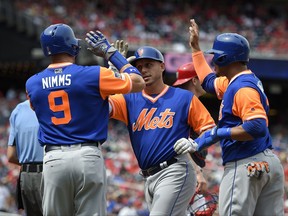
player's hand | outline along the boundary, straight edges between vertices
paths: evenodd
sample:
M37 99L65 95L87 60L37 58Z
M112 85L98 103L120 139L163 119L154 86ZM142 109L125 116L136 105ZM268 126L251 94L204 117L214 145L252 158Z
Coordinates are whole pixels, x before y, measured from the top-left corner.
M129 47L127 42L125 43L124 44L124 40L116 40L115 43L112 43L111 46L115 47L120 53L122 56L126 58L127 53L128 51L128 47ZM118 69L111 63L113 62L108 61L109 69L110 69L115 73L119 73Z
M217 131L218 127L217 126L209 130L205 131L203 134L196 139L195 140L196 143L197 141L198 147L197 151L200 151L206 148L219 141L220 139L217 135Z
M99 31L93 32L95 31L90 31L90 32L86 34L86 38L85 39L86 43L90 46L88 49L89 50L97 56L99 56L104 58L107 60L111 59L110 58L117 50L112 46L111 45L103 34Z
M268 172L270 172L269 165L266 161L262 161L258 162L250 162L246 164L245 163L246 170L247 168L247 173L248 177L253 177L260 178L264 172L270 173Z
M192 153L196 151L198 146L198 145L194 140L190 138L186 139L187 138L182 138L178 140L177 140L175 144L174 145L174 151L178 154L184 154L188 152Z
M197 24L194 19L190 19L190 23L189 32L190 33L189 44L192 49L192 52L196 52L201 51L199 43L199 28Z
M130 63L137 58L135 57L137 56L131 56L127 58L127 61Z
M210 130L205 131L203 134L196 139L195 140L196 143L197 141L198 147L197 151L200 151L214 144L224 138L231 138L231 128L218 128L218 126L216 126Z
M110 44L115 47L121 54L122 55L126 58L129 46L127 42L124 42L124 40L116 40L115 44L113 43L114 44Z
M197 181L196 192L200 194L205 194L207 192L208 188L207 182L202 172L197 172L196 179L197 177Z

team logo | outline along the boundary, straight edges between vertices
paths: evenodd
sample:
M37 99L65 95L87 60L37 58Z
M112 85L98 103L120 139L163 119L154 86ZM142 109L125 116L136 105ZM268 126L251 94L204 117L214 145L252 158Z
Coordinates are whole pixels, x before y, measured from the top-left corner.
M143 49L139 49L137 52L139 56L142 56L144 51Z
M157 109L158 108L151 108L150 110L146 109L143 109L139 115L137 120L133 123L132 128L133 131L141 131L142 129L147 130L153 130L159 128L171 128L173 125L175 112L172 112L171 109L167 109L163 112L160 113L159 116L155 116L154 114L156 113Z
M55 70L54 68L54 73L57 74L62 73L63 72L62 68L56 68Z

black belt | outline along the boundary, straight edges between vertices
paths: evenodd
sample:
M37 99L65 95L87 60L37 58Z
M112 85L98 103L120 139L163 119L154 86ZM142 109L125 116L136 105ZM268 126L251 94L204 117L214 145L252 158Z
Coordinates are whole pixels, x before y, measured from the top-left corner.
M151 167L147 169L143 170L140 171L140 174L145 177L148 177L155 174L165 168L177 162L178 161L177 159L173 157L172 159L165 161L156 166Z
M44 150L45 148L45 152L48 152L54 150L61 150L63 146L64 147L69 147L78 145L82 147L85 146L94 146L98 147L99 146L99 142L90 142L92 143L86 142L88 143L81 143L73 145L45 145Z
M26 163L28 164L22 164L21 167L21 171L24 172L42 172L43 168L43 164L37 164L29 163L31 164Z

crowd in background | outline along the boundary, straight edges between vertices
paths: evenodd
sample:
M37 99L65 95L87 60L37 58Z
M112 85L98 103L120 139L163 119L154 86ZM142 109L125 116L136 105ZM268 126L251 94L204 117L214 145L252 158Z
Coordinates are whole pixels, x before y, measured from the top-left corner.
M215 1L211 0L199 1L192 0L188 1L183 0L165 1L143 0L107 0L103 1L81 0L76 1L62 0L24 0L13 0L16 13L22 13L26 16L30 17L34 24L43 28L52 23L65 23L71 26L75 31L78 37L84 37L87 31L92 30L99 29L112 41L122 38L128 41L130 45L137 46L147 44L162 49L169 47L185 51L188 43L188 34L189 18L195 18L201 27L201 42L210 44L219 33L228 32L236 32L246 37L249 41L253 52L260 54L264 54L269 57L287 55L288 43L288 23L287 19L288 3L280 0L278 4L273 1L263 1L251 0L247 1L239 0L232 1L224 0Z
M108 180L107 207L109 216L121 216L121 210L127 212L134 211L136 216L147 216L148 212L143 193L144 183L143 179L139 172L138 164L131 148L127 129L123 123L111 120L109 124L108 139L102 146L103 153L106 163ZM21 212L17 211L15 200L16 186L19 173L19 167L7 162L6 152L9 132L9 117L11 112L20 101L24 101L26 97L24 92L17 90L11 89L4 95L0 93L0 212L4 210L11 213L17 213L21 215ZM208 154L206 160L206 165L203 170L207 181L208 181L209 192L218 193L219 185L223 171L221 155L221 148L217 145L209 148ZM286 199L288 192L288 154L287 150L288 136L288 129L282 125L270 125L273 138L273 144L278 155L282 162L285 172L286 181L285 188L285 201L288 214L288 199Z

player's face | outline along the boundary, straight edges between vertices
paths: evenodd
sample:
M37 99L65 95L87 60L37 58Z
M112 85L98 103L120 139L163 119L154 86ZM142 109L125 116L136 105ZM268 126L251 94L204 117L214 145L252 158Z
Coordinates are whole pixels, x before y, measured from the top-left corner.
M141 59L136 62L136 67L141 73L144 80L146 84L146 86L149 86L160 80L162 80L162 76L164 69L165 71L165 67L164 63L161 63L161 62L149 59Z
M214 69L217 77L224 76L225 76L224 71L226 70L223 70L223 67L219 67L218 65L214 64Z

